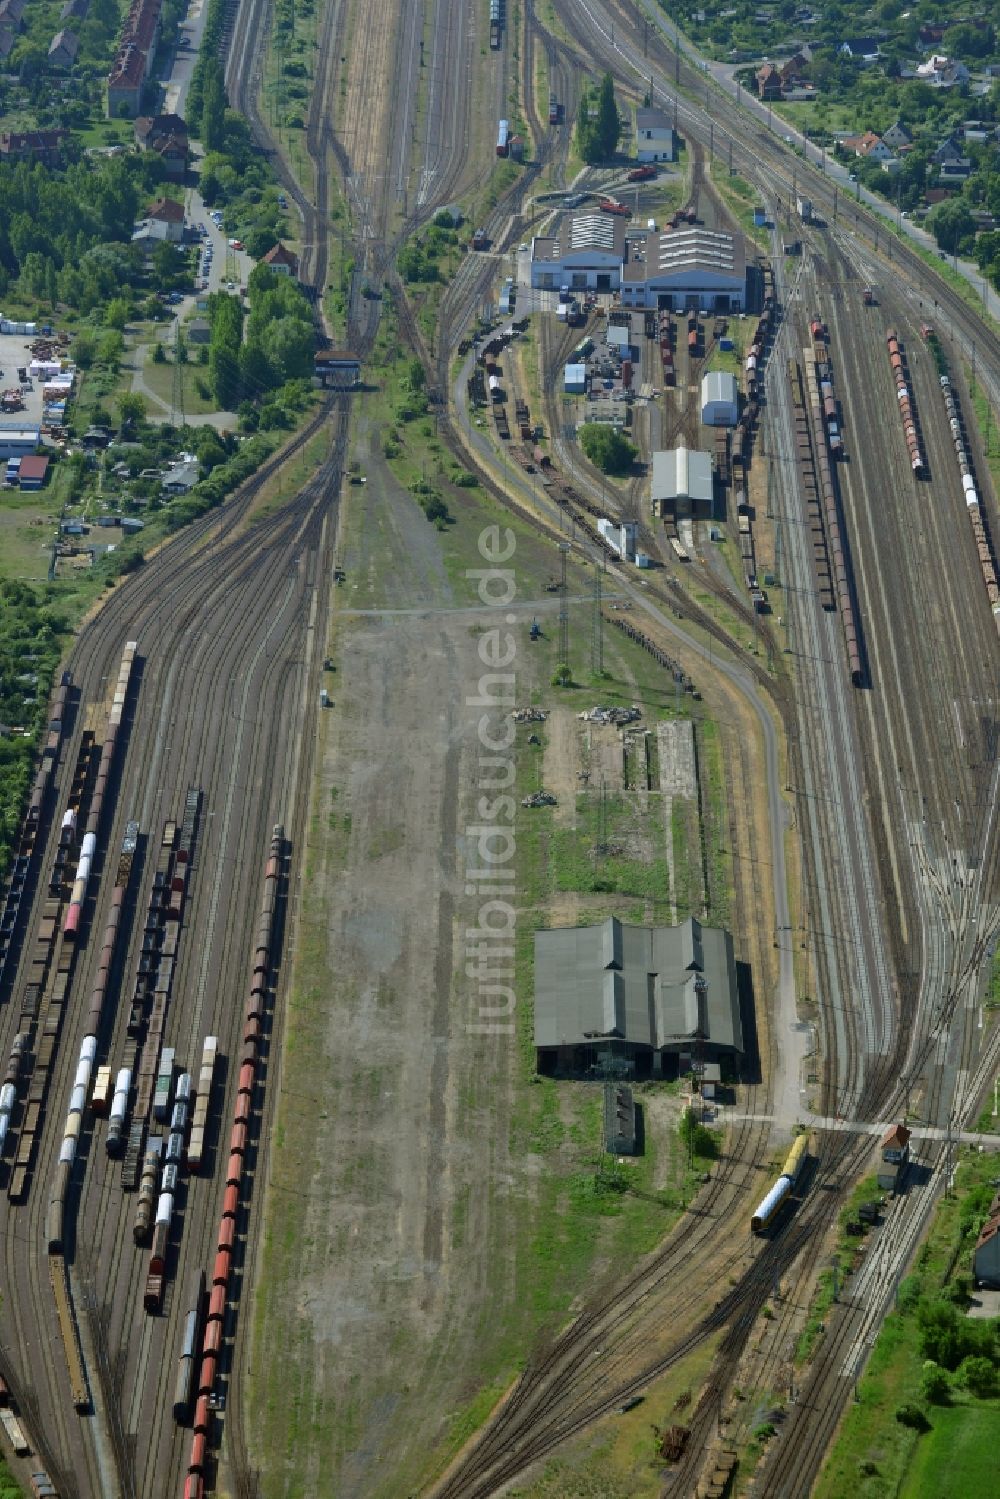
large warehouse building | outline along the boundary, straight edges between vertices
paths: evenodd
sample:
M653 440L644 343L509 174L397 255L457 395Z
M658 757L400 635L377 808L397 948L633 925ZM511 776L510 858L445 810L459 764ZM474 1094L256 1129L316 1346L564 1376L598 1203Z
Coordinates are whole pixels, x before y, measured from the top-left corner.
M727 1058L737 1062L744 1050L732 936L725 930L704 926L693 918L673 927L632 926L613 917L596 926L540 931L535 935L535 1041L538 1071L547 1074L582 1075L653 1076Z
M620 216L595 212L564 218L557 237L535 237L531 249L531 286L537 289L558 290L566 284L573 290L614 291L620 288L622 263L625 253L626 221Z
M711 455L705 452L691 451L682 445L675 450L654 452L650 495L653 514L659 517L688 517L710 519L714 513L714 491Z
M747 301L747 277L744 238L694 226L656 232L628 230L626 220L618 215L590 213L564 219L557 237L535 237L531 250L531 287L554 291L565 285L576 291L620 292L622 306L635 308L700 309L725 312L743 310Z

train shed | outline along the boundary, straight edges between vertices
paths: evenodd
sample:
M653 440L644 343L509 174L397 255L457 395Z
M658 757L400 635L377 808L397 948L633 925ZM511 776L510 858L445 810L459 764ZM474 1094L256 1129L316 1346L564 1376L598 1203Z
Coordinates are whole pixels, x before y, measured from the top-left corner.
M651 494L652 513L660 518L675 517L711 518L714 512L714 490L711 455L706 452L689 450L683 445L673 450L653 452Z
M743 1036L732 937L725 929L706 927L693 918L671 928L630 925L613 916L600 925L540 931L535 934L535 1043L539 1073L564 1076L647 1077L686 1070L705 1061L738 1060L743 1054Z
M728 427L734 427L738 421L739 407L736 377L731 373L713 370L705 374L701 383L701 420L706 425Z

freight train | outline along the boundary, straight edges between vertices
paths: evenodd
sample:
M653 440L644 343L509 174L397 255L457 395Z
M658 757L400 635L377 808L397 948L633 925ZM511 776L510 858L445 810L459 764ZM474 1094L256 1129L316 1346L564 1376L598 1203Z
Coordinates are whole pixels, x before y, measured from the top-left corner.
M896 386L899 411L912 470L915 475L925 474L926 468L911 396L907 384L903 360L903 351L895 330L889 329L886 336L889 358Z
M280 825L274 827L265 873L263 897L256 930L249 993L245 1008L242 1050L240 1054L237 1091L209 1301L195 1377L190 1382L188 1398L195 1397L193 1432L183 1491L184 1499L203 1499L215 1385L227 1307L236 1224L242 1196L246 1197L250 1189L244 1178L244 1162L247 1151L254 1092L263 1075L260 1052L277 932L276 920L278 891L285 855L284 828Z
M782 1205L796 1187L808 1158L808 1135L802 1134L796 1140L786 1158L781 1174L757 1207L751 1219L751 1232L759 1235L772 1221Z

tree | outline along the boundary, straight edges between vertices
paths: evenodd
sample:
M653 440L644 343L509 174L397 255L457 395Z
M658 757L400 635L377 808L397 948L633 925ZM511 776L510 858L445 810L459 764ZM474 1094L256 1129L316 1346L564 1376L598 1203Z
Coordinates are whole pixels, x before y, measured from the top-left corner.
M166 363L166 357L164 347L162 341L158 340L153 345L151 358L153 363L162 364Z
M636 457L636 448L621 434L608 425L590 423L580 428L580 441L587 458L605 474L623 474L629 470Z
M616 153L621 131L621 121L615 97L613 79L610 73L605 73L601 83L598 96L597 139L603 159L610 159Z
M576 128L576 146L578 154L588 164L594 164L600 160L600 153L597 140L596 123L590 116L591 98L589 90L585 88L581 92L578 108Z
M130 304L125 298L115 297L109 301L105 310L104 324L109 328L121 331L126 327L130 309Z
M221 151L225 145L226 123L226 100L222 67L218 57L214 56L207 61L204 78L201 117L201 139L206 151Z
M145 419L146 413L146 401L140 392L124 392L117 398L117 404L120 422L122 430L130 429Z
M933 233L939 247L948 254L957 254L964 240L972 236L975 231L975 224L970 207L963 198L955 198L940 203L933 208L927 219L927 226Z

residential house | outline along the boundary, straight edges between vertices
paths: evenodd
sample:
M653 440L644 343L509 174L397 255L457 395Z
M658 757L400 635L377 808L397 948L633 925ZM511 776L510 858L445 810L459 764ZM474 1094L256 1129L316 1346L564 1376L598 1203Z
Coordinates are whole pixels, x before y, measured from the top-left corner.
M75 62L79 49L79 39L71 30L61 30L53 37L48 50L48 62L50 66L65 69L71 68Z
M920 26L918 33L918 39L923 46L935 46L942 41L946 28L945 24L930 23Z
M799 88L810 82L808 77L811 60L811 50L807 47L798 51L783 64L780 69L781 86L783 91L793 88Z
M944 55L933 54L930 58L915 69L916 78L935 88L949 88L969 83L970 71L962 62L953 61Z
M943 163L939 167L938 177L940 182L956 182L963 181L971 174L972 168L971 158L960 157Z
M838 49L840 53L864 64L872 63L880 57L879 41L873 37L858 38L848 39L841 42Z
M16 33L12 26L0 22L0 61L4 61L8 58L16 40Z
M211 339L211 324L205 317L195 317L185 325L185 334L190 344L209 344Z
M145 116L138 117L135 122L134 132L137 143L144 149L159 155L165 166L168 178L172 180L182 180L186 173L189 156L187 128L183 118L172 112L151 117Z
M853 151L856 156L882 163L893 159L893 152L885 143L882 137L871 131L867 131L859 136L851 136L843 139L842 144L845 149Z
M897 120L882 135L883 142L897 153L908 147L912 144L912 137L902 122Z
M140 110L143 85L151 73L160 31L160 16L163 0L132 0L120 33L118 47L107 81L109 117L136 116Z
M298 257L291 251L278 242L264 256L261 263L267 266L277 274L288 276L293 279L297 278L298 270Z
M758 96L761 100L774 101L781 99L782 89L782 79L780 71L773 63L768 62L758 69L755 76Z
M961 128L963 139L966 145L973 144L984 145L997 140L998 128L994 122L974 120L963 121Z
M109 118L134 117L139 113L145 76L145 57L138 48L131 44L120 49L115 58L107 83L107 110Z
M151 227L151 232L147 237L161 239L174 243L182 242L185 215L183 205L171 199L161 198L147 208L144 222Z
M183 455L181 459L170 467L161 479L161 489L166 493L173 495L185 494L199 482L199 464L197 458L192 455Z
M63 146L70 133L65 129L53 129L21 132L0 131L0 160L11 161L35 161L50 167L58 166L62 159Z
M662 109L641 107L636 110L636 157L640 164L675 160L675 146L672 120Z
M949 136L938 146L932 154L930 159L932 163L939 166L958 161L962 158L962 152L954 137Z
M26 0L0 0L0 22L11 25L16 29L20 29L26 7Z
M64 22L73 20L82 21L86 19L89 9L90 0L65 0L60 13L60 20Z

